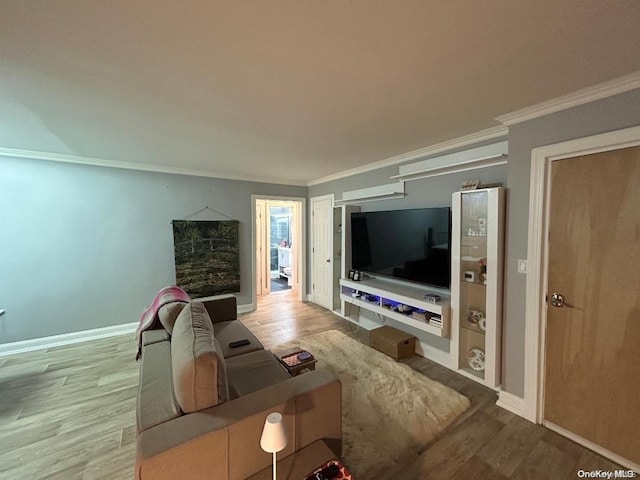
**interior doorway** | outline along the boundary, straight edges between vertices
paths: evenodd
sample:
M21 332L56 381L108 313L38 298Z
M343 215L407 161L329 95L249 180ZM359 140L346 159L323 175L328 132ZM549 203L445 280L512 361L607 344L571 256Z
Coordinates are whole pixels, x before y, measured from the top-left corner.
M252 196L254 217L253 228L253 260L254 284L253 307L257 308L257 297L263 296L278 292L280 294L288 293L301 300L304 290L303 285L305 277L304 260L305 245L304 230L304 219L305 199L300 198Z

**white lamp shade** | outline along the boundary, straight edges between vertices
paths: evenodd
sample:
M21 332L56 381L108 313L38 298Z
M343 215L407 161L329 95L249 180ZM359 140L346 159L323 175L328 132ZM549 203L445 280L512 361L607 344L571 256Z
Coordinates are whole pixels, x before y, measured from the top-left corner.
M266 418L260 442L260 446L265 452L272 453L278 452L284 449L287 443L287 439L282 420L282 415L279 413L271 413Z

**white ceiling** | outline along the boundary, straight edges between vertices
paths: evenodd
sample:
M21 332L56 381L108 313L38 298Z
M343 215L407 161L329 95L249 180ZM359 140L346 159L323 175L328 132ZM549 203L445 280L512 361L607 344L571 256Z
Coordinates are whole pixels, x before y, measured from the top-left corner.
M316 179L495 126L497 116L640 70L640 0L585 1L581 0L367 0L195 0L168 2L153 0L0 0L0 147L67 154L148 165L298 183Z

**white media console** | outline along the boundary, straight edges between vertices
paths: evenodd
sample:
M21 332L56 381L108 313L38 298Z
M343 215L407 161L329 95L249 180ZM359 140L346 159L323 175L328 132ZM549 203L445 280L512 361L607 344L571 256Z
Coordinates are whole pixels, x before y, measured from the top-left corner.
M340 297L345 303L369 310L383 316L411 326L418 329L439 337L448 337L450 333L450 297L444 294L426 287L407 285L385 280L373 278L359 281L355 281L342 278L340 282ZM442 298L437 302L425 301L425 294L435 293ZM404 306L408 307L409 312L402 312Z

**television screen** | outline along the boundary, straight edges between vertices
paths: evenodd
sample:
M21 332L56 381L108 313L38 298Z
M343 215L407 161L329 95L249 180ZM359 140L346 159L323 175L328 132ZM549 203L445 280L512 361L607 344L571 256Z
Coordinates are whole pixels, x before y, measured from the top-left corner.
M351 213L352 268L376 275L382 275L448 289L450 285L450 268L451 220L449 207Z

